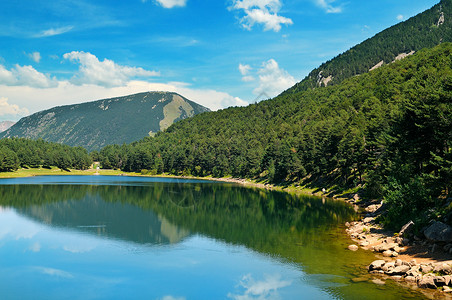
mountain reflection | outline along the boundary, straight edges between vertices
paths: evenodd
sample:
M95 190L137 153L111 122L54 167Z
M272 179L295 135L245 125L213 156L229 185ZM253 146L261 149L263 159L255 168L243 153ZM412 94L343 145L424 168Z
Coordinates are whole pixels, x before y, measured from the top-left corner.
M353 208L340 202L307 197L300 197L278 192L246 188L230 184L214 183L185 183L153 182L139 185L29 185L2 185L0 189L0 205L14 207L17 212L27 217L52 226L68 228L102 236L143 244L170 244L179 242L191 234L200 234L230 243L249 247L260 252L280 255L296 260L299 255L293 245L308 245L316 243L320 232L326 232L337 224L350 219L354 216Z

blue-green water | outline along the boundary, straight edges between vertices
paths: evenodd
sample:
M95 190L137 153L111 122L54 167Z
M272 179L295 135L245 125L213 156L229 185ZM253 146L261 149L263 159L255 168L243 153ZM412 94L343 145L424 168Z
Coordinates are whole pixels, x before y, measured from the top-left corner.
M101 176L45 176L39 177L0 180L0 299L9 299L268 299L419 299L422 295L389 281L384 285L374 284L364 268L374 257L365 251L352 252L345 249L350 241L344 236L342 224L355 217L354 209L341 202L306 197L302 198L282 193L246 188L237 185L196 180Z

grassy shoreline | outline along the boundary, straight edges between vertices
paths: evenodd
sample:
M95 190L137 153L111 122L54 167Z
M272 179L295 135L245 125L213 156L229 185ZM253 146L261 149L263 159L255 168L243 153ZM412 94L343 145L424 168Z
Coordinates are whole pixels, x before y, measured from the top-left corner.
M79 175L93 175L116 176L156 177L170 178L191 179L197 179L235 183L246 186L272 190L281 191L293 194L325 197L325 194L316 189L293 185L283 186L279 186L267 183L263 181L259 181L247 179L228 177L217 178L209 176L205 177L187 176L181 176L165 174L155 175L143 175L140 173L130 172L126 172L119 170L103 169L97 170L93 169L83 170L72 170L68 171L53 167L51 168L22 168L13 172L0 172L0 179L7 178L16 178L37 176L58 175L56 176Z

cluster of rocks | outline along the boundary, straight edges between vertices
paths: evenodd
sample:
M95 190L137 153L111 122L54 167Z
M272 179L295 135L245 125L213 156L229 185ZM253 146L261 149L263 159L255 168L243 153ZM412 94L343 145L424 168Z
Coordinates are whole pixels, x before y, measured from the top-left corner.
M394 280L400 280L402 279L408 282L415 283L418 287L434 289L442 288L444 292L452 292L452 261L446 262L422 264L416 264L415 260L408 262L398 259L394 261L376 260L369 265L369 272L373 274L383 274L391 276Z
M371 250L381 255L383 259L375 260L368 268L370 273L375 274L380 274L387 276L395 280L402 280L406 282L422 288L438 289L448 293L452 293L452 260L446 260L452 258L452 227L439 221L432 221L427 227L420 231L422 236L413 234L414 223L410 221L397 232L387 231L375 221L377 216L384 214L385 208L383 203L374 203L367 204L364 208L365 212L364 218L359 221L345 224L347 233L356 244L348 246L349 250L356 251L360 248L366 250ZM407 254L409 248L412 253L414 248L421 249L428 256L441 254L439 255L444 258L442 262L433 262L427 258L418 264ZM355 204L359 201L355 197L348 202ZM408 258L409 262L401 260Z

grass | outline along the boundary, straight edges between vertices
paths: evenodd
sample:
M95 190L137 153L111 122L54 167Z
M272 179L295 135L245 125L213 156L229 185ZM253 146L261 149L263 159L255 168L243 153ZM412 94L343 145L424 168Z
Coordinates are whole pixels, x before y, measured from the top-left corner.
M75 170L65 171L55 167L49 169L45 168L22 168L12 172L0 172L0 178L30 177L33 176L56 175L125 175L132 176L155 177L184 178L191 179L219 180L220 181L232 181L240 183L246 186L264 188L270 189L278 191L282 191L293 194L304 195L324 196L318 187L315 188L311 185L301 185L297 184L279 185L268 184L267 180L246 179L242 179L235 181L233 177L229 176L222 178L214 178L211 176L202 177L190 176L177 176L165 174L153 175L143 175L140 173L130 172L126 172L119 170L101 169L96 171L96 168L85 170ZM326 192L330 198L331 196L330 191ZM338 194L332 193L336 196L340 196Z
M0 172L0 178L4 178L27 177L35 176L52 175L94 175L98 172L97 174L102 175L118 175L122 174L133 175L138 175L135 173L126 173L119 170L98 170L93 169L83 170L75 170L65 171L55 167L49 169L45 168L22 168L17 170L13 172Z

